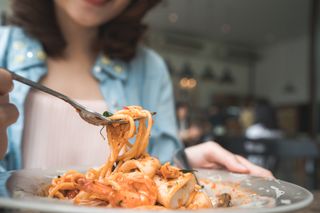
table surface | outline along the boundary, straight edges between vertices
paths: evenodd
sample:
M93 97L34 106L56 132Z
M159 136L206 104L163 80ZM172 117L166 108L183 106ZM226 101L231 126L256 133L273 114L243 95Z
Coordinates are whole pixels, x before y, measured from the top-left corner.
M320 211L320 191L314 191L312 194L314 195L314 199L312 203L307 208L297 211L293 212L296 213L319 213Z

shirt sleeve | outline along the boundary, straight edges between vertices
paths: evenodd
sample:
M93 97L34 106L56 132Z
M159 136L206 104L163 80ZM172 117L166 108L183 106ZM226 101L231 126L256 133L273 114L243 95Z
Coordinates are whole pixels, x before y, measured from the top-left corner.
M150 49L148 55L146 58L146 70L145 87L144 91L145 95L144 97L146 104L146 108L151 111L155 111L157 113L154 117L154 123L151 134L148 150L150 154L159 158L162 163L167 162L172 162L175 152L183 146L177 135L177 129L172 83L167 68L162 58L152 51Z

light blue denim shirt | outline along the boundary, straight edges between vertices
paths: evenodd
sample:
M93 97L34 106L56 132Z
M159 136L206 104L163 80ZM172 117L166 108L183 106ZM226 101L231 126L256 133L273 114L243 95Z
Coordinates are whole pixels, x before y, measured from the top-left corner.
M157 114L154 118L154 125L152 129L148 150L150 154L158 157L162 162L171 161L175 151L182 146L177 137L177 131L175 118L173 94L170 77L164 62L154 51L144 47L139 47L136 57L128 63L120 60L111 60L101 55L98 57L92 70L92 74L99 81L101 92L106 101L109 110L113 112L127 105L140 105L149 110L157 112ZM28 37L21 28L13 27L2 27L0 30L0 66L12 71L20 75L37 82L47 73L46 56L41 45L38 41ZM7 153L4 160L0 161L3 170L20 169L22 164L22 138L24 123L24 104L30 88L20 83L14 82L14 89L10 94L10 101L16 105L20 113L19 120L8 128L8 137L9 145Z

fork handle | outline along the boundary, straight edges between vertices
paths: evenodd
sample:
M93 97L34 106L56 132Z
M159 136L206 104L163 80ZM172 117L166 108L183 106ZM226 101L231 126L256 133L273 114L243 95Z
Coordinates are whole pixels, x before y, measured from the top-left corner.
M23 77L13 72L9 71L8 71L12 76L13 79L29 86L36 89L54 96L65 101L70 104L77 109L81 108L79 107L77 103L73 102L70 98L58 92L40 84Z

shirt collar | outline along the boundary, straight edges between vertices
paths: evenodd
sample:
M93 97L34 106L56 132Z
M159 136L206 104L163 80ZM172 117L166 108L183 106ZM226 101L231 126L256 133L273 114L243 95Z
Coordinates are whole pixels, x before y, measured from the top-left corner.
M8 46L8 53L7 68L12 71L19 70L24 70L31 67L45 64L46 55L41 44L35 40L25 35L22 29L16 27L12 32Z
M45 65L46 61L46 55L40 42L27 36L21 28L15 28L12 32L11 39L8 48L9 52L8 53L7 68L12 71L19 70L27 70L31 67ZM123 61L115 59L113 60L100 53L96 61L92 71L94 76L99 80L104 80L107 74L114 78L122 80L126 80L128 75L127 72L129 64Z

